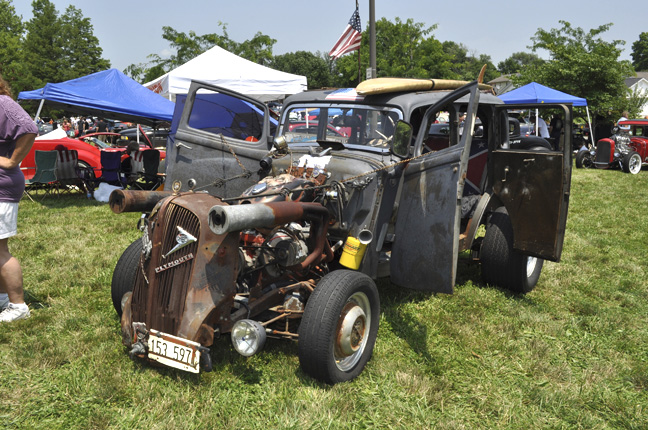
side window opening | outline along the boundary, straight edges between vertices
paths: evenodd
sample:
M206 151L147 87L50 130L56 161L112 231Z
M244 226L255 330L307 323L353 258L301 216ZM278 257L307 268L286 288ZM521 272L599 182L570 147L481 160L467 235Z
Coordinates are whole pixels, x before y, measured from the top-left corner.
M245 141L255 142L260 140L263 133L264 111L248 102L226 94L208 90L201 90L196 96L188 120L188 127L211 133Z

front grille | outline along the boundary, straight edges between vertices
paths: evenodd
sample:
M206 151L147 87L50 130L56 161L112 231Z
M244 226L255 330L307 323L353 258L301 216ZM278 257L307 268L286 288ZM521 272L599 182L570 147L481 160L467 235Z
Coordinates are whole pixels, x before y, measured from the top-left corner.
M602 140L597 143L595 164L604 164L606 165L610 163L611 157L611 145L609 141Z
M155 226L151 239L154 244L161 243L161 248L153 250L151 260L145 262L138 272L136 280L136 286L133 293L132 308L133 321L145 322L147 327L171 334L176 334L181 317L184 311L185 300L198 248L198 241L192 243L163 258L163 256L177 245L178 225L193 236L199 239L200 224L199 219L190 211L183 207L171 203L165 212L164 220L157 219L163 223ZM194 258L157 273L153 270L187 255L193 254ZM142 272L142 268L149 274L148 281Z

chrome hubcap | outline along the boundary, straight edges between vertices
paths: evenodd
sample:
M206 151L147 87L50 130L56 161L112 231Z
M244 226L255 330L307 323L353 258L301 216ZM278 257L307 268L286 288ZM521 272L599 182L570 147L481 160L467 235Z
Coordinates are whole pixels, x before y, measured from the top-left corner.
M346 371L354 367L360 359L364 350L371 326L370 307L369 300L365 294L360 292L351 296L343 308L341 313L336 332L334 351L334 356L337 367L342 371Z

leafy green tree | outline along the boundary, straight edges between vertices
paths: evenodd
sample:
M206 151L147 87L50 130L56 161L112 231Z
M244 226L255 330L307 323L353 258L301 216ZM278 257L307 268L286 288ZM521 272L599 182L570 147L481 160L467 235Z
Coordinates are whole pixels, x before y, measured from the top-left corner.
M102 58L103 51L99 44L99 40L94 36L93 27L89 18L84 17L81 10L69 5L64 14L60 19L60 31L58 39L58 44L63 47L59 61L59 72L56 77L58 81L64 81L83 76L110 68L110 62Z
M307 77L308 87L311 89L329 87L332 85L332 77L327 62L321 56L305 51L296 51L298 52L284 54L275 56L270 65L271 68L290 73L302 75Z
M452 41L443 42L443 48L446 53L452 57L450 66L451 74L450 79L456 79L470 81L477 79L482 67L486 64L486 70L483 82L487 82L498 77L499 74L492 62L490 56L482 54L478 58L470 54L466 46L462 44L458 44Z
M142 79L143 82L147 82L144 77L147 76L153 79L191 60L216 45L238 56L262 65L268 65L273 60L272 50L276 40L259 32L251 39L240 43L229 39L226 23L218 22L223 34L212 33L198 36L193 30L188 33L180 32L169 26L164 26L162 37L170 43L171 48L176 52L166 59L155 53L148 56L149 63L135 64L129 65L124 72L135 79Z
M234 54L259 64L266 65L272 61L272 47L278 41L261 33L256 33L253 38L240 43L232 40L227 32L227 25L220 22L217 24L222 28L223 34L214 33L199 35L192 31L188 34L180 32L169 26L162 27L162 38L168 41L170 45L176 52L167 58L163 58L156 54L149 55L150 64L154 66L160 66L167 71L171 70L191 60L216 45Z
M534 67L542 64L544 60L543 60L537 55L533 53L521 52L514 53L502 62L498 63L497 68L501 74L508 75L512 75L518 73L525 67Z
M34 0L32 3L33 17L26 25L27 33L24 43L24 64L31 70L32 78L30 84L30 89L42 87L48 82L61 82L83 76L109 68L110 62L102 58L102 50L99 45L99 40L93 35L93 27L89 18L84 17L81 10L71 6L67 8L64 14L60 16L54 5L48 0Z
M404 22L397 17L393 23L384 18L376 22L376 49L377 53L376 64L378 77L440 78L452 78L450 66L453 57L444 51L443 45L430 34L437 26L426 27L421 23L415 23L412 18ZM355 86L358 82L358 60L357 54L351 54L337 59L333 70L336 86ZM363 34L360 53L361 59L360 66L362 79L364 79L364 70L369 67L369 33L367 29Z
M643 32L639 35L639 39L633 43L632 47L632 51L631 55L633 59L633 65L636 71L648 71L648 32Z
M15 10L10 0L0 0L0 74L10 83L15 97L21 91L26 88L29 82L29 72L24 63L24 53L22 48L24 27L21 18L15 14Z
M610 110L613 116L625 109L626 99L628 92L624 79L635 74L629 61L620 61L621 47L625 42L618 40L609 42L602 39L601 34L607 31L612 24L602 25L587 32L580 28L573 27L567 21L559 21L563 28L547 30L539 29L531 40L533 44L530 48L535 52L542 50L548 51L550 59L534 67L526 67L521 70L519 77L513 77L513 81L518 84L525 84L533 81L579 97L585 97L592 112L606 116Z
M30 82L31 89L42 87L49 81L57 82L60 64L59 59L63 50L59 43L59 34L61 30L61 25L56 8L49 0L35 0L32 2L33 18L26 25L27 33L24 44L25 63L32 75Z

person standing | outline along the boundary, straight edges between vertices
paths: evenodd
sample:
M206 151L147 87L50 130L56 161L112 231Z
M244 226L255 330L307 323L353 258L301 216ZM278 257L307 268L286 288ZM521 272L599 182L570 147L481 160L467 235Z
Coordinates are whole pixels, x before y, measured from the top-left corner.
M630 125L620 125L619 123L623 121L627 121L629 116L629 115L628 111L623 111L621 118L617 121L617 127L618 125L620 131L623 132L627 133L630 129Z
M99 133L106 133L108 130L108 125L106 121L102 118L100 118L96 124L96 131ZM103 134L98 137L100 141L105 142L106 142L106 136L107 135Z
M8 246L8 239L17 234L17 217L19 202L23 195L25 184L24 176L19 165L31 149L38 131L36 124L22 108L13 100L10 87L0 75L0 294L0 322L9 322L30 317L29 308L24 299L22 268L18 260L11 255Z

